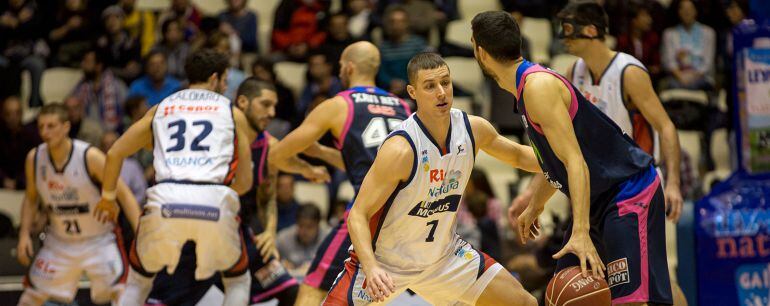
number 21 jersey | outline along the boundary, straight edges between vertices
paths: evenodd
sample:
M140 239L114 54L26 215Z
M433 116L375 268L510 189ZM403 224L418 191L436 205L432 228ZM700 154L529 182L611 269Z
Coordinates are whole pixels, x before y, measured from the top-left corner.
M234 176L237 162L235 126L230 99L211 91L199 89L186 89L175 93L165 99L158 105L152 124L154 143L154 159L153 164L156 171L156 180L160 183L166 182L220 184L229 185Z
M391 131L395 130L411 113L410 109L404 101L396 96L382 89L375 87L360 86L341 92L336 95L343 97L348 104L348 112L346 121L339 138L336 142L337 149L341 151L349 179L357 194L366 174L374 161L378 148Z

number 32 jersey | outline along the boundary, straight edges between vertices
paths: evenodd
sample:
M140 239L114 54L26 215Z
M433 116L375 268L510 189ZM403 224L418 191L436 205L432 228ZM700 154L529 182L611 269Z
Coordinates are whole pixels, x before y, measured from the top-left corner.
M411 113L409 106L400 98L382 89L376 87L360 86L336 94L348 102L348 112L346 121L339 138L336 142L337 149L340 150L346 167L346 172L352 185L357 193L366 174L374 161L378 148L391 131L395 130Z
M409 179L399 185L380 210L370 219L375 255L378 262L388 267L409 273L425 270L446 256L452 255L456 248L458 237L456 233L456 213L475 162L475 142L466 113L453 108L450 112L450 125L443 151L416 114L405 120L400 128L387 137L401 136L408 140L414 153L414 159L411 165L397 165L413 168Z
M186 89L175 93L165 99L158 105L152 124L154 143L154 159L153 164L156 171L156 179L159 183L166 182L221 184L229 185L233 178L237 162L235 126L230 99L211 91L199 89Z

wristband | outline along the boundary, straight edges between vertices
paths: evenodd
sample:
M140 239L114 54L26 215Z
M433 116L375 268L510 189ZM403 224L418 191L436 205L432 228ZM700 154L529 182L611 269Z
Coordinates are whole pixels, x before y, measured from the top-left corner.
M116 198L116 192L115 190L111 191L104 191L103 189L102 194L102 198L110 201L114 201Z

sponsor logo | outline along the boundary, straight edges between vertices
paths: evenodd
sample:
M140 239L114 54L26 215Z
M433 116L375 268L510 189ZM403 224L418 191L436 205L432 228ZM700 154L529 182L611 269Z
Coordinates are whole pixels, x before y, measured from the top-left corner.
M75 202L79 201L79 197L78 190L72 187L66 187L62 190L50 190L50 200L53 202Z
M373 104L369 104L367 108L370 113L375 115L378 114L388 116L395 116L396 112L394 108L389 106L385 106Z
M34 268L29 272L32 274L39 277L46 279L53 279L54 275L57 271L49 262L41 258L37 258L33 264Z
M462 143L457 146L457 154L460 155L458 154L463 154L464 151L465 153L465 147L463 143Z
M421 153L421 164L422 162L424 172L428 172L430 170L430 166L428 152L427 150L423 150Z
M191 166L196 167L202 166L209 165L213 163L213 159L209 157L169 157L164 160L167 166L187 167Z
M220 216L220 211L218 208L191 204L164 204L161 208L161 213L164 218L181 218L214 221L218 221Z
M463 247L459 247L454 253L455 256L468 260L472 260L474 256L472 251L471 249L467 249Z
M357 292L356 296L357 298L371 303L373 300L366 292L364 289L359 289Z
M260 269L254 272L254 277L260 284L263 288L267 288L277 280L281 276L287 272L277 259L272 259L269 263Z
M216 113L221 106L209 105L166 105L163 109L164 116L166 116L177 113Z
M429 175L430 179L430 183L439 182L443 181L445 177L445 173L443 169L431 169Z
M458 206L460 201L461 195L451 195L442 199L432 202L423 201L417 204L408 214L412 216L427 218L436 213L453 212L457 211Z
M753 306L766 306L770 300L770 265L766 263L761 264L748 264L739 266L736 270L735 275L735 279L740 305Z
M548 171L543 171L544 176L551 186L556 189L560 189L562 188L562 184L556 180L553 179L552 180Z
M52 191L61 191L65 189L64 183L63 185L62 183L55 181L48 181L47 186L48 184L48 189Z
M58 205L50 207L51 212L58 215L70 215L85 214L89 212L89 203L80 203L79 204L65 205Z
M629 272L627 258L622 258L607 264L607 278L609 287L613 287L617 285L628 283L630 282Z

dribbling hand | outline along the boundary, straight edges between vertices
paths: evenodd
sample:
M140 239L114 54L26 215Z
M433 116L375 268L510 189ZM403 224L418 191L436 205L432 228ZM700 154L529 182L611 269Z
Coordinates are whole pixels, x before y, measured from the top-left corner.
M110 222L116 222L120 210L115 200L107 200L102 198L97 204L94 210L93 214L95 218L99 221L103 223Z
M573 231L569 241L562 249L553 256L554 259L558 259L569 253L575 254L579 258L581 271L583 277L588 277L590 271L594 277L604 279L604 273L605 267L602 262L588 233L576 233ZM590 269L589 271L586 264L590 264Z
M393 280L387 272L378 266L375 266L368 269L364 269L365 279L365 289L367 294L371 297L374 302L382 302L392 294L395 292L395 286Z

